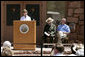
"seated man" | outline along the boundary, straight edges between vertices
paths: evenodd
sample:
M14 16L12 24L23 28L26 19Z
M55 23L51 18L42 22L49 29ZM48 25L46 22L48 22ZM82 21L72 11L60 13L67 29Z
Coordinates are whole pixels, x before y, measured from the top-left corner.
M45 42L49 41L46 39L49 38L51 43L53 42L53 37L54 39L56 31L56 27L53 23L52 24L53 20L52 18L48 18L46 21L47 24L45 25L44 30L44 34L45 40L44 38Z
M58 39L58 43L62 43L61 39L66 39L64 38L68 36L66 35L70 33L70 29L68 25L64 24L66 23L66 19L64 18L62 18L60 26L59 24L57 28L58 34L57 32Z

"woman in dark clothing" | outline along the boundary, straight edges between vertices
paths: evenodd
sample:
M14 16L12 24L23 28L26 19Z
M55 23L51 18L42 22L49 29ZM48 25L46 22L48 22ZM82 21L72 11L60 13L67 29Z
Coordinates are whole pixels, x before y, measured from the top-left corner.
M53 23L52 24L53 20L52 18L49 18L45 21L47 22L44 28L44 39L46 43L48 41L47 38L50 39L51 44L53 41L53 37L54 39L56 31L56 27Z

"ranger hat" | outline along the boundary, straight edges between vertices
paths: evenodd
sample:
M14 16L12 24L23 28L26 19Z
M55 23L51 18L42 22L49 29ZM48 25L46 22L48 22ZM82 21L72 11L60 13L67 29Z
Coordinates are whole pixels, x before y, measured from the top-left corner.
M23 14L24 12L28 13L29 12L25 9L23 9Z
M50 17L46 20L46 22L50 22L48 21L52 22L55 20Z

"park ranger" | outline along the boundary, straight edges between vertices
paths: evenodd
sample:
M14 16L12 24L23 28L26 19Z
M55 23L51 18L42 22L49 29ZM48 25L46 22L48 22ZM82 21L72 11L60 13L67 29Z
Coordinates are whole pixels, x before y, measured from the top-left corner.
M23 11L23 15L20 19L20 21L31 21L31 17L27 15L28 13L28 12L25 8Z

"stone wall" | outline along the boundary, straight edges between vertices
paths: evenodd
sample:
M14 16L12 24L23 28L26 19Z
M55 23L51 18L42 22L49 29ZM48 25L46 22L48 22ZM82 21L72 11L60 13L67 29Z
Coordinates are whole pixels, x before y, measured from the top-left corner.
M61 14L59 15L65 17L66 16L65 12L66 14L66 1L47 1L47 11L59 12ZM58 19L57 16L56 18ZM61 19L60 17L59 19Z
M72 40L79 40L84 41L84 1L68 1L67 4L67 22L71 23L71 22L75 23L75 31L73 32L72 30L69 36L69 39Z

